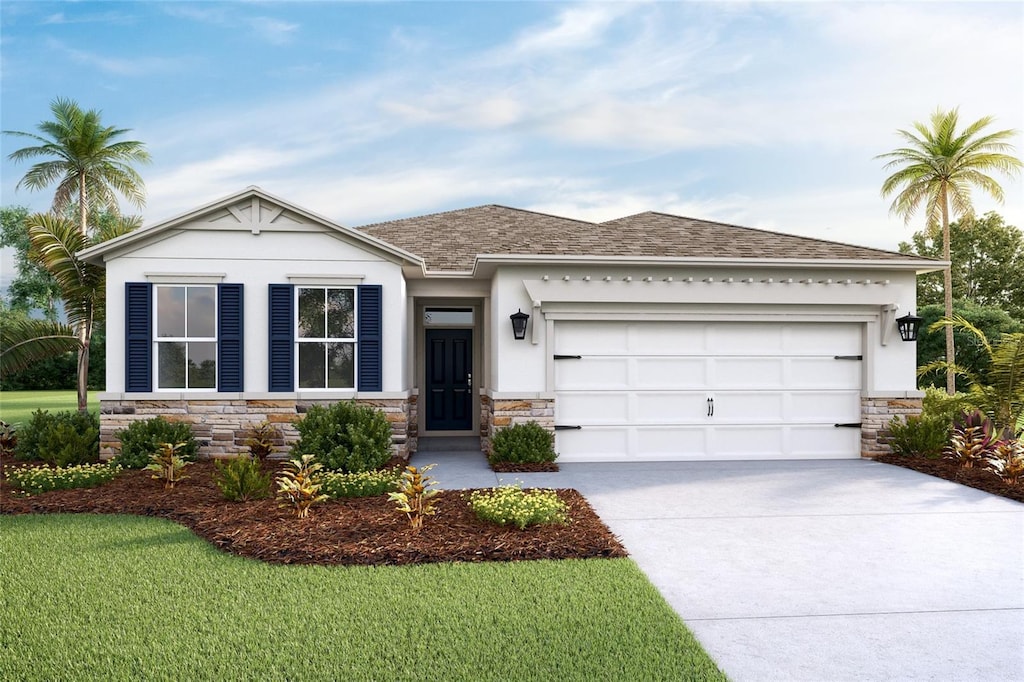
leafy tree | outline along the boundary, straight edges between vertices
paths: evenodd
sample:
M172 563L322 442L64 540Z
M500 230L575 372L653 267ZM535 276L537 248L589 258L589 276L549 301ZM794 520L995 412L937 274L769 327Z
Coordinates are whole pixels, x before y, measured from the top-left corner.
M54 278L61 290L67 316L75 328L78 345L77 381L79 411L87 410L89 355L93 324L104 315L103 269L80 261L74 256L79 250L136 227L138 221L119 221L113 226L99 226L90 234L90 210L103 209L115 216L121 215L116 195L122 195L139 208L144 205L144 183L132 164L149 163L150 157L142 142L119 139L130 130L103 126L99 110L84 111L72 100L57 98L50 104L54 120L41 122L36 127L43 135L9 130L4 133L30 139L41 144L20 149L8 155L11 160L20 161L42 157L46 159L30 167L17 186L39 190L57 184L52 206L53 214L29 216L30 258L44 267ZM60 212L68 210L77 201L78 225L59 216Z
M980 188L998 201L1003 201L1002 187L988 173L997 171L1013 178L1021 171L1021 161L1010 153L1015 149L1008 141L1017 133L1014 129L982 134L983 130L993 122L992 117L984 117L958 132L958 108L947 111L937 109L931 116L930 127L918 121L912 124L918 134L905 130L897 130L907 146L875 157L888 160L884 168L897 170L883 182L881 192L883 197L896 194L889 211L908 222L923 205L929 232L935 232L941 227L944 260L950 260L950 214L968 218L974 216L970 193L972 187ZM947 267L944 272L944 302L946 317L951 317L953 312L952 270ZM951 361L955 357L953 325L946 325L946 358ZM955 391L954 376L947 376L947 391L952 395Z
M999 214L991 212L973 221L966 220L950 223L953 291L954 300L968 301L981 306L1002 308L1019 321L1024 321L1024 252L1024 232L1012 225L1007 225ZM902 242L899 247L901 252L936 258L942 258L942 246L939 235L930 235L925 230L913 233L912 243ZM919 305L939 304L943 302L941 273L929 273L918 278L917 300Z
M931 366L932 370L919 376L922 386L946 383L946 369L938 364L945 359L944 344L944 328L935 324L944 317L942 303L934 303L919 308L918 313L922 318L922 324L917 343L917 363L919 367ZM1004 310L994 307L980 306L970 301L956 300L954 304L954 316L964 320L980 331L988 342L997 344L1003 335L1024 332L1024 324L1011 318ZM977 375L983 375L988 369L989 357L977 336L965 330L954 326L956 350L956 364L968 372ZM959 391L966 391L968 387L966 375L956 375L956 386Z
M1024 333L1006 333L995 343L990 343L980 330L961 317L955 316L951 318L943 318L934 324L935 328L956 328L973 336L988 358L988 368L983 372L973 372L956 364L942 360L918 369L921 374L937 369L943 369L949 374L964 375L969 385L969 394L971 402L980 406L993 421L998 430L1015 434L1024 411Z
M51 321L57 321L58 314L59 287L46 270L28 258L29 247L28 232L25 222L28 216L28 209L22 206L0 207L0 247L9 247L14 250L17 275L8 287L7 298L12 309L24 311L42 310L45 318Z

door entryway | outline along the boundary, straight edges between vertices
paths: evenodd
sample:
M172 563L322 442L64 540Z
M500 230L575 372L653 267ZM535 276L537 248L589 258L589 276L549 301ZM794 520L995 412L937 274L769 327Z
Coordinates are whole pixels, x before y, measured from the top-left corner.
M425 339L426 398L425 402L426 414L425 426L428 431L452 431L471 430L473 426L472 373L472 329L427 329Z

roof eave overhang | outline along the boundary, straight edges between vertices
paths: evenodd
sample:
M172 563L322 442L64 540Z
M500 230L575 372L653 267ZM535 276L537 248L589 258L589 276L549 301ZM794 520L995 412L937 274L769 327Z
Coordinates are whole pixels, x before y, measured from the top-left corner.
M481 254L476 256L473 270L468 272L471 277L488 277L501 265L609 265L633 267L638 266L736 267L777 269L788 268L824 268L842 270L857 270L912 271L919 274L944 270L949 262L917 258L909 258L905 260L863 259L755 258L701 258L646 256L590 256L513 254L501 255ZM425 271L425 276L467 276L465 271L457 272Z

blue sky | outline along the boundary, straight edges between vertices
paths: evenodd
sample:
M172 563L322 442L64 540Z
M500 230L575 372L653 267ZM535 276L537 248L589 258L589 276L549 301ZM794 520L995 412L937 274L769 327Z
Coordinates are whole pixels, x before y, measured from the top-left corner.
M651 209L891 249L924 225L890 218L878 188L886 174L874 156L897 146L896 129L927 118L934 108L959 106L964 121L993 114L998 129L1024 127L1024 5L1019 3L849 2L500 3L190 2L2 2L0 113L3 129L32 131L58 95L103 111L105 123L133 129L130 137L146 142L155 162L141 170L148 186L147 225L254 184L348 226L492 202L595 221ZM27 167L5 160L23 141L4 136L0 201L45 211L53 194L13 189ZM1024 227L1024 180L1003 181L1008 200L1000 210L1012 224ZM978 195L979 211L998 207Z

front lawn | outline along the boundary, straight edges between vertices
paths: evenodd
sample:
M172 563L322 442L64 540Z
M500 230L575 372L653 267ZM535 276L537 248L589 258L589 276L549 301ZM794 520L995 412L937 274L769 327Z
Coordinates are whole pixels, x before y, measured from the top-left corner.
M369 567L280 566L222 554L184 528L164 520L124 516L64 515L0 516L0 679L256 679L505 680L522 679L725 680L672 610L630 559L611 559Z
M39 409L52 412L77 410L77 393L73 390L61 391L3 391L0 395L0 419L10 424L24 424L30 421L32 413ZM89 392L89 407L91 411L98 412L99 408L98 392Z

